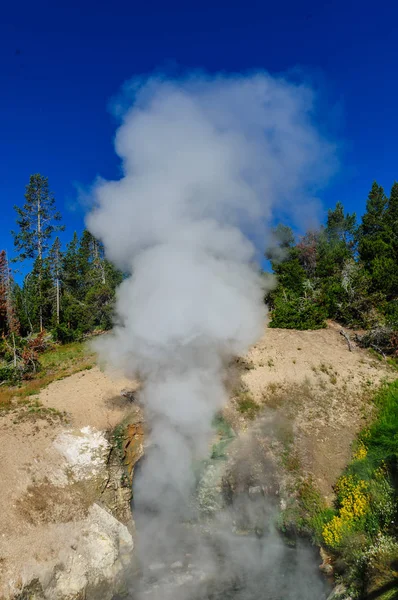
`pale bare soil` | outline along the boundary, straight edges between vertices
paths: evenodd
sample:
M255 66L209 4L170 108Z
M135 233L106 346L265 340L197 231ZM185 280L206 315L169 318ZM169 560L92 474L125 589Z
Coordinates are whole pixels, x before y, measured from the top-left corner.
M88 426L103 431L115 427L131 410L129 402L119 394L124 387L131 387L131 383L121 378L112 380L95 367L51 384L37 396L44 407L57 410L44 413L24 413L22 419L18 409L0 416L0 597L6 598L32 562L45 562L61 556L66 547L73 547L86 510L91 500L83 487L67 485L62 493L67 473L65 458L53 444L63 432ZM249 351L241 378L260 409L259 414L280 413L289 425L285 430L292 453L296 453L301 468L313 475L315 482L326 497L331 497L333 484L350 457L352 441L372 411L369 395L383 379L393 379L395 375L387 365L360 349L350 352L337 326L330 324L329 329L314 331L266 330L264 337ZM250 427L250 420L236 409L238 391L234 389L228 411L236 428L242 431Z
M282 431L291 456L291 468L300 469L313 477L315 483L326 499L333 499L332 487L351 457L353 440L369 419L373 411L372 396L382 381L396 378L396 372L384 362L366 351L356 347L350 352L346 341L340 334L340 326L330 322L327 329L314 331L300 331L268 329L263 337L248 353L246 366L243 370L241 377L252 397L260 407L259 415L275 412L279 420L284 419ZM244 429L250 424L243 414L238 417ZM236 406L236 399L231 403Z
M95 499L90 497L86 488L78 485L68 485L68 466L64 456L54 447L54 443L64 432L75 432L88 425L99 430L107 430L118 424L131 409L129 402L120 395L121 390L130 383L121 378L112 380L96 367L51 384L30 400L38 399L44 406L67 412L66 416L53 412L27 412L17 407L14 411L0 415L0 598L16 588L35 562L43 563L55 559L73 545L79 534L86 511Z

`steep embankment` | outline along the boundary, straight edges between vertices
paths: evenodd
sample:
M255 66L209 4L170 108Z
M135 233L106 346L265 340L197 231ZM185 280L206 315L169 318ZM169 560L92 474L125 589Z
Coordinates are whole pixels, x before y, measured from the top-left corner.
M238 364L241 377L232 388L232 402L226 413L227 418L238 428L248 428L253 417L273 414L279 425L280 439L289 455L292 468L294 462L300 463L300 468L312 475L321 493L328 499L332 499L332 487L350 458L352 441L371 416L373 408L371 398L376 388L384 380L393 380L397 375L388 365L355 345L351 353L337 325L331 322L326 330L303 331L268 329L263 337L249 352L245 360Z
M8 598L22 589L26 583L38 578L51 599L77 598L85 590L101 590L100 597L107 598L112 594L103 582L120 577L124 563L129 560L133 546L131 517L128 506L130 485L112 451L107 433L131 414L139 422L138 409L121 391L133 384L121 378L112 380L94 367L53 383L24 403L19 402L0 415L0 464L2 485L0 489L0 597ZM225 410L225 416L241 440L230 447L241 453L246 434L255 426L260 442L271 439L270 450L282 457L288 474L300 469L311 475L322 494L330 500L333 485L350 457L352 440L373 410L368 396L383 378L394 378L387 366L360 349L350 352L337 327L332 325L326 330L302 332L271 329L231 371L228 383L231 389L231 400ZM141 428L130 463L140 455ZM136 425L132 425L132 436L137 433Z
M2 484L0 488L0 597L11 598L36 579L35 589L46 589L46 597L54 599L76 597L87 589L101 589L102 598L112 597L111 587L121 574L123 566L130 559L133 546L131 514L129 508L130 486L112 450L110 435L111 430L132 412L131 401L120 393L129 382L120 378L112 380L94 367L53 383L36 395L15 403L0 416L0 464ZM33 597L42 598L40 591Z

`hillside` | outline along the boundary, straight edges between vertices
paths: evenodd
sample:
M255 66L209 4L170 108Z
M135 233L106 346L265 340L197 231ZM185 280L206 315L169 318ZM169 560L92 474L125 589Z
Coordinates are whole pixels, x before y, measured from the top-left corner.
M102 536L97 514L93 514L99 504L98 482L103 476L101 459L110 455L106 434L136 409L121 392L127 385L131 390L131 383L121 378L112 380L95 367L52 383L37 394L15 402L0 414L0 428L2 440L0 451L1 479L8 484L1 486L0 543L0 596L6 598L39 573L48 578L58 564L70 564L77 547L82 554L89 552L80 539L83 530ZM387 365L358 347L351 353L337 326L330 324L326 330L303 331L268 329L264 336L230 372L231 399L224 412L235 431L243 436L261 416L278 416L280 442L292 457L297 457L296 469L312 475L317 486L324 496L331 502L333 485L350 458L352 441L371 413L370 392L384 379L392 379L395 375ZM127 545L132 542L127 529L115 533L115 527L125 527L114 518L112 534L105 545L106 552L115 551L122 538ZM116 555L107 563L103 555L103 562L89 568L118 570Z

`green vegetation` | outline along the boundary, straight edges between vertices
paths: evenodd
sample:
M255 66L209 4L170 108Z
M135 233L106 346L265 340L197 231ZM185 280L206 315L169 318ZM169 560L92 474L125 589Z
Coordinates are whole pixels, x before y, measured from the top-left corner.
M5 250L0 252L0 383L18 384L21 380L35 376L45 358L39 362L38 356L55 342L66 344L81 340L91 332L108 330L111 326L116 287L122 282L123 274L112 266L105 258L103 245L85 229L80 238L75 232L71 241L63 251L59 237L53 238L56 233L64 229L60 224L61 216L56 210L55 200L49 188L48 179L39 174L31 176L26 188L25 201L22 207L15 207L17 214L17 229L13 234L17 256L10 262ZM10 263L15 261L23 262L25 275L22 285L15 283Z
M310 479L300 481L297 485L294 502L289 505L281 517L279 525L284 533L295 532L310 535L315 542L326 547L332 556L337 576L346 586L351 598L361 598L396 580L398 576L398 510L397 497L398 489L398 380L383 386L375 396L376 415L373 423L359 434L352 460L335 485L335 504L333 508L327 507ZM386 594L380 597L385 599L394 597Z
M248 418L250 419L254 419L260 409L259 404L254 400L252 395L250 391L246 389L242 389L237 392L236 397L236 402L237 410Z
M322 532L326 524L334 515L334 510L328 507L316 487L311 477L298 480L289 503L285 510L281 513L277 524L280 531L289 539L293 540L298 535L308 537L315 543L321 545L323 542ZM294 470L298 471L299 465L295 463ZM284 465L286 468L285 459L283 459Z
M302 329L317 329L325 326L325 319L330 318L348 326L364 328L371 330L360 339L363 345L386 355L396 356L398 351L398 183L394 183L388 199L383 190L375 181L368 197L366 211L358 225L355 214L346 214L340 201L333 210L329 210L326 225L317 231L309 231L297 241L291 229L281 224L274 231L274 244L265 252L279 281L277 288L267 295L266 300L271 309L271 327Z
M9 410L15 406L15 403L19 404L24 402L26 398L36 394L43 388L53 381L58 380L77 372L84 370L91 369L95 363L95 356L86 343L82 342L75 342L62 346L53 344L37 356L37 365L36 372L31 372L23 381L19 380L8 385L2 385L0 388L0 411Z

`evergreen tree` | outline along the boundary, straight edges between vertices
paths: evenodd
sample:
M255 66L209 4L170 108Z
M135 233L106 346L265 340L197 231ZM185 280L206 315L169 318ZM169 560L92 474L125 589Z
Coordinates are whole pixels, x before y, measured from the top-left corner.
M14 206L18 215L17 224L19 228L19 232L13 232L15 248L19 253L17 260L32 259L36 261L35 266L38 277L38 286L37 290L38 296L39 326L41 332L43 328L43 279L44 259L52 233L65 229L57 224L61 219L60 213L56 211L54 197L49 189L48 179L40 174L35 174L30 177L29 183L26 187L25 202L22 208Z
M362 217L362 221L358 231L358 242L359 256L365 267L371 272L372 270L372 264L376 257L385 254L388 244L386 244L385 220L385 216L388 200L384 192L383 188L374 182L368 196L366 207L366 211Z
M60 322L60 305L62 264L62 260L61 243L58 236L57 236L50 250L49 255L49 266L50 272L54 287L55 293L55 319L57 326Z
M122 280L122 274L105 259L103 245L88 231L84 229L80 241L76 232L63 257L62 270L63 275L62 314L62 321L68 330L85 333L97 328L106 329L110 328L112 324L112 313L116 287Z
M383 187L378 185L375 180L369 193L366 205L366 211L362 218L362 222L359 231L359 237L360 243L368 236L374 236L381 233L384 227L384 216L388 201L384 191Z
M33 326L31 322L25 295L24 288L18 285L19 284L14 284L14 301L15 311L19 326L20 330L20 336L25 337L33 332Z
M266 256L271 262L272 268L278 279L278 287L267 295L266 301L273 311L270 326L275 327L303 329L315 329L324 326L325 312L318 302L318 293L316 287L309 277L309 272L315 267L312 263L312 245L317 238L316 234L309 234L297 245L291 228L280 224L273 232L273 236L275 243L274 247L266 251Z
M398 240L397 236L398 232L398 182L394 182L393 187L392 185L390 196L388 200L386 211L386 221L393 234L392 243L398 246Z
M72 295L77 295L78 293L80 277L79 272L79 260L78 255L79 239L76 231L75 230L72 240L67 246L66 251L63 256L62 265L63 281L65 293Z
M388 301L397 296L398 282L398 268L396 251L397 245L394 230L395 217L397 208L397 186L393 186L391 198L387 198L382 187L374 182L368 197L366 208L358 234L359 256L370 278L370 288L373 293L378 293L381 303L384 298Z
M326 226L323 230L318 240L317 275L323 277L331 276L335 275L339 278L346 261L352 259L355 253L356 215L354 214L344 213L344 208L341 202L337 202L335 209L330 209L328 213Z

